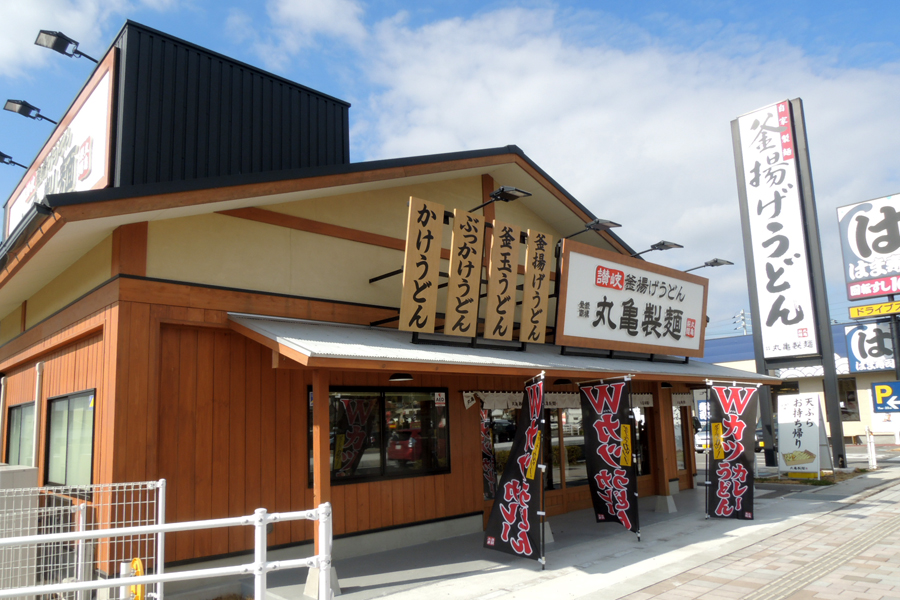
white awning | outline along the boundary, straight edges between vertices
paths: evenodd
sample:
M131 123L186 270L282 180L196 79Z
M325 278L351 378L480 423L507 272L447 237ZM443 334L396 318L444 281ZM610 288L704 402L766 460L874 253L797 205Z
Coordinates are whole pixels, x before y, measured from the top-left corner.
M339 368L471 374L523 375L534 376L544 370L548 376L573 376L582 380L629 375L636 379L699 382L703 380L776 383L778 379L754 373L693 361L688 363L565 355L561 354L559 346L544 344L529 344L526 351L412 343L410 333L384 328L291 319L229 312L230 326L235 330L277 351L288 359L313 368Z

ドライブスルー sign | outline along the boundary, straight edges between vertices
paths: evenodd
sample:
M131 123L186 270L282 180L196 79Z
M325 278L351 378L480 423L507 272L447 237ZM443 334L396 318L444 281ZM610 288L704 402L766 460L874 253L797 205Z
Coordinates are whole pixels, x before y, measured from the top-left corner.
M520 413L516 435L506 463L485 533L485 547L537 560L540 556L540 520L538 513L540 504L542 476L538 464L540 460L541 426L543 407L543 379L526 387L526 400Z
M633 462L633 447L632 422L628 399L630 386L627 381L580 386L585 443L585 457L593 506L597 522L618 522L631 531L639 532L636 471Z
M724 518L753 519L753 497L754 435L757 418L757 386L712 385L710 395L711 464L708 477L711 483L707 493L707 510L709 515Z

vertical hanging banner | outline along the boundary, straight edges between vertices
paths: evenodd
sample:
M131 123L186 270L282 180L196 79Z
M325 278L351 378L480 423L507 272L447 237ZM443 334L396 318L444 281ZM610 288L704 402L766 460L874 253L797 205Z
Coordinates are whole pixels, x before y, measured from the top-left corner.
M374 400L341 398L340 402L346 419L341 419L337 425L340 432L336 434L335 438L333 464L333 477L340 478L354 475L367 448L371 435L372 425L370 417L377 408L378 403Z
M454 208L454 221L450 254L449 277L445 317L444 334L471 337L476 336L479 301L481 287L484 220L478 216Z
M521 228L493 220L491 253L488 283L484 335L485 339L512 340L516 305L516 294Z
M753 520L754 435L758 409L757 386L723 385L712 385L710 396L712 452L708 477L711 484L707 489L707 511L710 516Z
M491 425L491 409L481 409L481 447L482 451L483 483L484 499L494 499L496 495L496 488L497 484Z
M423 333L433 333L436 310L444 211L443 205L410 197L399 324L399 330Z
M548 254L547 249L552 247L552 236L529 229L527 233L527 244L522 307L519 338L520 342L545 343L548 310L551 264L549 258L553 254Z
M526 388L526 401L521 410L514 440L504 469L485 533L484 547L537 560L541 558L540 537L540 522L541 474L539 469L541 417L543 410L543 378Z
M742 219L745 231L749 231L752 264L756 285L750 292L758 310L765 359L819 355L806 234L806 223L801 204L797 159L790 102L784 101L738 117L735 145Z
M630 393L630 382L626 381L580 386L581 402L585 440L585 452L588 477L593 507L597 522L619 522L627 529L639 534L639 520L636 470L633 463L632 418L628 400Z

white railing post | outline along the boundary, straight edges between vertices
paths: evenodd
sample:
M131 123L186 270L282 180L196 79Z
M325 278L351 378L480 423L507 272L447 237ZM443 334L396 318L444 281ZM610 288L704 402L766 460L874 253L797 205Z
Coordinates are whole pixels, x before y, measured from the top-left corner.
M868 426L866 427L867 449L868 459L869 465L869 469L873 470L877 469L877 459L874 440L874 434Z
M158 483L157 507L158 511L157 518L157 525L162 525L166 523L166 479L160 479ZM155 562L155 572L158 576L164 573L165 549L165 531L160 531L157 535L157 554ZM156 587L157 600L164 600L164 582L159 582Z
M89 540L78 540L76 543L76 554L75 577L76 581L86 581L88 568L87 563L87 548L91 541ZM81 503L75 507L76 532L86 531L86 503ZM85 600L85 595L84 591L78 591L76 595L77 600Z
M319 579L318 588L318 600L332 600L331 579L332 545L332 508L330 503L324 503L319 505L318 510L320 553L318 557L318 575Z
M266 600L266 565L267 537L266 533L267 519L267 512L265 508L257 508L254 514L254 526L255 552L254 573L255 577L254 586L255 595L253 600Z

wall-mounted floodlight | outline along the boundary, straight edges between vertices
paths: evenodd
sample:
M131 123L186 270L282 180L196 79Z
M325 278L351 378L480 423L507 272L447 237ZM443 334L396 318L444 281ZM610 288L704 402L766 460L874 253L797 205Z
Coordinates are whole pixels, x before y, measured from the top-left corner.
M393 373L388 379L389 382L400 382L413 381L413 376L408 373Z
M12 160L12 158L4 153L0 152L0 163L10 165L16 165L26 169L28 168L26 166L16 162Z
M10 99L5 103L4 110L20 114L29 118L37 120L45 120L55 124L59 124L57 122L40 114L40 109L23 100L14 100Z
M731 265L735 264L727 260L718 258L715 258L705 262L704 264L684 271L685 273L691 271L706 267L715 267L722 266Z
M648 249L631 255L632 257L636 257L640 255L651 251L660 250L665 250L679 248L683 248L683 246L679 244L662 240L654 244Z
M497 201L506 202L513 201L520 198L532 196L532 193L510 186L502 186L490 194L490 200L468 211L469 212L473 212Z
M609 220L597 218L585 224L585 226L583 230L577 232L564 237L563 239L569 239L587 231L602 231L617 227L621 227L621 225L615 222Z
M43 46L70 57L84 57L98 64L98 61L90 56L78 50L78 42L72 39L60 32L41 30L35 42L36 45Z

